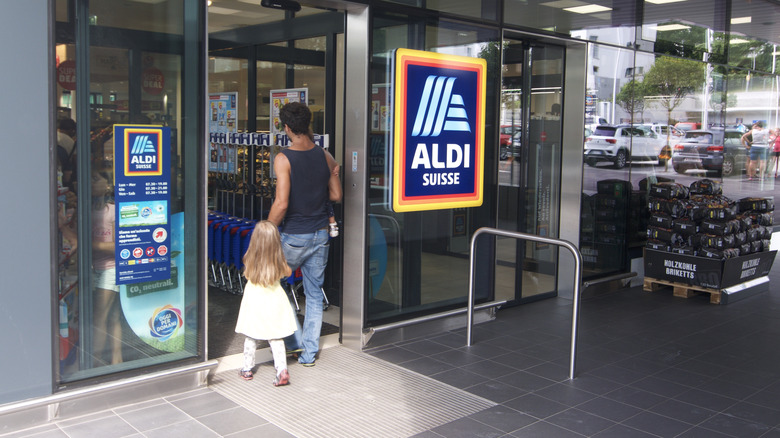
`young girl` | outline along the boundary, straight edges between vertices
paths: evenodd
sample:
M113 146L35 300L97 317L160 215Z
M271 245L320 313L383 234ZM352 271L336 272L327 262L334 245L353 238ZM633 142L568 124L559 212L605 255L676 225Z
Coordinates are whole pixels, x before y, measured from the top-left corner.
M288 299L280 283L281 279L292 274L282 250L280 236L276 225L268 221L260 221L254 228L247 251L243 258L244 266L244 274L248 282L244 290L235 331L247 336L244 345L244 365L239 374L246 380L251 380L253 376L252 368L255 364L255 353L258 339L267 340L273 354L276 376L272 383L275 387L289 384L289 375L287 369L285 349L283 338L292 334L296 329L296 320Z

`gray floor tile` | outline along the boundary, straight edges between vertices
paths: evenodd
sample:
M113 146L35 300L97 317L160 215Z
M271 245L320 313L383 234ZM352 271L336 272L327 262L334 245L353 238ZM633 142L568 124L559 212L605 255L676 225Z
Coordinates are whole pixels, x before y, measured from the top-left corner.
M677 438L734 438L733 436L721 433L708 429L701 427L692 427L676 437Z
M691 427L691 425L668 417L645 411L622 422L625 425L655 435L665 437L672 437L684 432Z
M517 370L524 370L546 362L544 360L526 355L515 351L502 355L491 358L490 360L513 368Z
M35 427L12 433L0 435L4 438L68 438L67 434L54 424L49 424L41 426Z
M483 361L485 358L481 356L462 349L452 349L452 350L432 355L430 357L453 366L458 367Z
M385 349L371 354L374 356L392 363L401 364L405 362L423 357L423 355L417 353L397 346L392 348Z
M758 437L770 431L772 428L759 423L749 421L723 414L719 414L698 425L700 427L727 434L735 437L746 438Z
M609 399L602 397L598 397L588 401L577 406L577 408L603 418L617 422L620 422L626 419L634 416L643 411L636 407L632 406Z
M461 368L456 368L429 376L435 379L442 382L462 389L468 387L480 384L488 381L489 379L483 376L465 370Z
M595 398L597 397L597 395L574 387L565 383L558 383L541 389L534 392L536 394L568 406L575 406Z
M401 363L400 365L407 369L411 370L424 375L431 375L450 370L454 368L452 365L427 357L422 357Z
M595 438L657 438L657 436L631 428L622 424L617 424L592 436Z
M184 422L175 424L144 432L144 435L148 438L191 438L196 437L200 438L219 437L217 433L195 420L189 420Z
M274 425L269 423L224 436L227 438L256 438L260 437L265 438L293 438L293 435Z
M128 411L117 415L125 421L141 432L165 426L174 423L182 422L191 419L191 417L176 407L168 403L157 405L149 406L139 409Z
M735 399L740 400L747 398L759 392L760 390L753 387L744 385L720 378L716 378L696 387L699 389Z
M675 399L707 409L713 410L719 412L737 403L739 401L733 399L697 389L692 389L676 396Z
M533 424L512 433L512 436L520 438L549 438L553 437L558 438L582 438L584 435L576 433L544 421L539 421Z
M519 371L494 379L499 382L527 391L536 391L554 384L556 383L551 380L535 375L525 371Z
M534 394L528 394L518 398L508 401L503 404L522 413L541 419L543 419L568 409L568 407L562 404L539 396Z
M724 410L723 414L734 416L750 422L759 423L767 426L773 428L780 426L780 411L745 402L740 402Z
M493 379L507 375L517 371L517 369L494 361L493 359L487 359L482 361L462 366L461 369L482 375L482 376Z
M596 369L590 370L587 374L602 378L626 385L645 378L648 374L635 371L612 364L610 364Z
M407 343L400 344L401 347L405 349L416 353L424 356L428 356L433 354L442 353L453 348L446 346L439 343L428 340L415 340L415 341Z
M199 395L170 402L175 406L194 418L237 407L238 405L230 400L215 392L211 391Z
M635 388L629 386L625 386L609 393L605 394L604 397L623 403L643 409L648 409L664 401L666 399L659 395Z
M69 425L61 428L70 438L92 438L101 436L106 437L122 437L131 435L140 432L119 417L114 415L100 419L89 421L82 423Z
M560 383L562 384L571 386L575 388L589 392L597 395L601 395L615 390L623 386L622 384L588 374L578 375L574 380L568 380Z
M650 411L658 414L694 425L698 424L717 414L717 412L677 400L671 399L658 404L649 409Z
M432 429L432 431L448 438L471 438L475 437L488 438L499 438L506 434L500 430L470 418L463 418Z
M599 417L578 409L572 408L554 415L545 419L548 422L559 426L571 431L590 436L609 428L615 425L615 422Z
M691 389L690 387L685 386L666 380L653 376L652 376L642 379L631 384L629 386L640 389L666 397L673 397Z
M547 362L524 370L524 371L558 382L562 382L569 379L569 363L568 358L557 362Z
M745 401L773 409L780 410L780 396L778 393L767 390L763 390L745 399Z
M257 415L242 407L235 408L199 417L198 421L217 433L221 435L227 435L240 432L260 426L268 423L267 420Z
M497 403L501 403L521 396L527 393L527 391L505 384L497 380L492 380L465 388L465 390L471 393L493 401Z
M536 418L523 414L515 410L503 405L498 405L467 417L483 423L507 433L514 431L538 421Z

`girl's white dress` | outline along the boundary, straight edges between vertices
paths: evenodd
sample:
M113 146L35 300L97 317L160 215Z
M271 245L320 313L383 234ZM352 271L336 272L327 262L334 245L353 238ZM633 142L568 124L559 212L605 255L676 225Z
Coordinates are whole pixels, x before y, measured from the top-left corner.
M293 312L287 296L279 282L269 287L259 286L249 282L245 286L236 326L235 331L254 339L266 340L283 338L294 333L297 327L296 322L296 317Z

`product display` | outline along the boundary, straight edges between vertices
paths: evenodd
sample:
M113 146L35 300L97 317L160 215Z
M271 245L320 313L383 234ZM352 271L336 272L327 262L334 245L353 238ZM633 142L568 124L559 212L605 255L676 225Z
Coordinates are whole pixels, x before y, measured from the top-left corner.
M753 197L741 199L736 202L723 195L721 183L707 179L703 179L694 182L688 187L672 182L661 182L651 186L648 204L651 214L647 231L648 240L647 247L651 249L710 258L723 259L742 256L763 251L769 251L774 204L773 198L763 198Z

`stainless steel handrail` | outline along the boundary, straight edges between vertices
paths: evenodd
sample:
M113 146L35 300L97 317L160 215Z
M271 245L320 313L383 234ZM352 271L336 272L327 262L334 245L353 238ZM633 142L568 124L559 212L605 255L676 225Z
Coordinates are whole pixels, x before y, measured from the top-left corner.
M474 260L476 241L477 237L483 234L490 234L518 239L521 239L561 246L569 250L574 257L575 262L574 277L575 275L571 337L569 376L570 381L574 379L576 360L576 352L577 330L579 317L580 297L580 291L582 280L582 256L576 246L565 240L549 238L520 232L509 231L486 227L477 229L471 238L470 251L470 263L469 286L468 308L467 315L467 346L471 346L472 342L472 334L474 303Z

